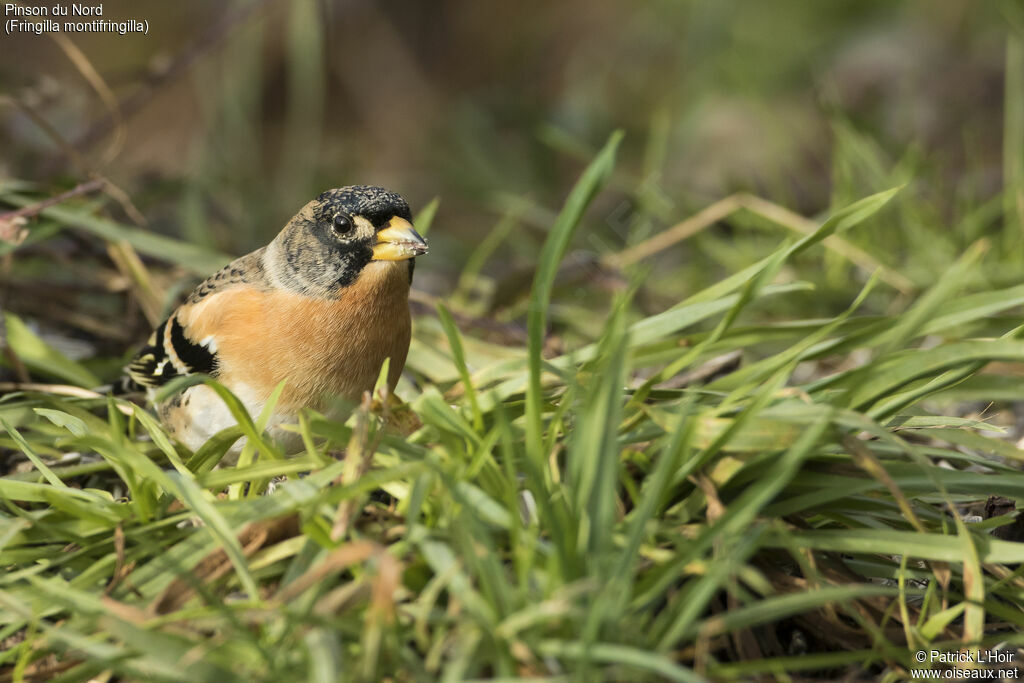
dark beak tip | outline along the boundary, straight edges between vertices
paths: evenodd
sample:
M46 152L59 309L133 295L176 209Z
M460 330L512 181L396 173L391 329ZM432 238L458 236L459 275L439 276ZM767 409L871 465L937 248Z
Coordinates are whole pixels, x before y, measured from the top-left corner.
M426 254L429 249L429 245L426 239L417 233L415 233L416 240L407 243L408 247L417 255Z

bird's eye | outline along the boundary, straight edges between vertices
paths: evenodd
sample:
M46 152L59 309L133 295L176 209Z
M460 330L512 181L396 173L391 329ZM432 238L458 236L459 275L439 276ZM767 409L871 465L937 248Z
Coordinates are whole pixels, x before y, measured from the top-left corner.
M354 228L354 223L351 216L345 213L337 213L333 219L333 228L335 232L340 235L346 234Z

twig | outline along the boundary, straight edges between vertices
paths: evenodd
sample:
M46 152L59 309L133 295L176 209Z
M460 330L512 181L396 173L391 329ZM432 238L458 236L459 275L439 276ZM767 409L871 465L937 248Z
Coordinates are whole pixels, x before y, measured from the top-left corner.
M815 222L767 200L745 193L738 193L724 198L710 205L697 213L636 245L616 254L607 255L601 259L604 265L615 268L623 268L634 264L696 234L739 210L744 209L776 224L802 234L810 234L819 227ZM903 294L911 293L917 288L912 281L894 270L885 266L868 253L836 235L832 235L823 240L823 245L856 265L869 271L878 270L881 279Z
M135 334L121 319L117 324L106 322L99 317L82 310L74 305L74 294L89 291L116 291L112 290L92 288L85 282L78 290L72 291L72 287L53 286L48 283L33 281L13 281L6 277L0 279L0 291L5 296L12 297L23 305L31 301L30 308L34 316L49 319L86 332L94 336L122 344L133 341ZM124 292L129 289L126 281L117 292Z
M126 136L126 127L118 106L118 100L106 82L83 52L64 33L51 33L50 36L98 95L107 109L109 116L115 125L115 135L104 156L104 162L108 162L114 159L123 147Z
M916 288L913 282L899 273L883 265L872 256L858 247L833 234L824 240L823 244L856 265L868 271L879 269L880 278L904 294L912 293ZM805 234L811 234L819 227L816 223L779 205L753 195L741 194L740 200L744 208L777 224Z
M17 236L18 220L36 216L44 210L78 196L102 190L106 182L103 178L96 178L80 184L69 190L54 196L19 209L0 214L0 240L11 241Z
M337 547L332 551L321 561L315 564L302 574L279 589L272 599L276 604L285 605L294 600L311 587L322 582L328 577L352 565L365 562L374 557L382 559L390 557L379 544L364 540L356 540Z
M680 222L638 244L619 253L606 256L602 260L603 264L615 268L622 268L633 264L663 250L668 247L687 238L729 216L741 207L740 195L731 195L712 204L691 217Z
M116 562L113 574L107 584L103 592L103 596L109 597L118 584L131 572L135 565L135 561L129 564L126 559L125 548L125 535L123 529L123 525L120 523L115 526L113 536Z
M26 382L0 382L0 394L21 391L31 391L56 395L68 396L78 398L103 398L105 395L86 389L71 385L46 384Z
M152 278L135 249L125 239L108 243L107 248L108 255L114 263L118 270L134 285L133 292L142 311L150 325L155 327L161 322L162 316L161 296L153 282Z
M228 34L234 26L241 23L257 10L268 4L271 0L259 0L246 4L241 4L238 8L223 15L221 20L200 36L178 54L174 61L154 74L121 102L117 108L121 121L126 121L143 107L155 93L160 86L175 79L187 70L194 61L217 45ZM74 140L73 145L76 149L85 149L98 142L117 124L117 120L109 114L91 125L84 133Z
M654 386L657 389L681 389L695 385L704 384L733 371L738 368L742 359L742 351L735 350L711 359L700 366L690 371L682 373ZM637 386L642 386L643 382L639 382Z
M125 192L91 166L88 160L64 138L56 128L52 125L28 103L22 98L0 95L0 104L7 104L15 107L23 113L59 148L85 173L103 182L103 188L108 195L120 204L128 216L139 225L144 225L146 221Z
M363 395L361 404L356 414L356 423L346 450L344 471L339 480L346 485L350 485L364 475L370 466L381 437L379 427L371 444L369 431L372 402L371 394L367 391ZM339 505L331 532L331 540L340 541L347 533L352 519L356 511L358 496ZM386 412L387 400L387 393L382 403Z
M145 217L135 206L128 194L89 165L88 161L47 121L22 99L0 96L0 102L7 102L23 111L57 146L68 154L80 168L94 178L93 182L98 182L100 188L120 205L126 214L137 226L144 227L147 223ZM152 284L152 279L134 248L129 243L123 242L111 246L111 257L118 269L132 285L143 312L152 325L158 323L161 297ZM0 239L9 231L12 236L11 241L17 241L21 236L20 228L24 219L14 216L7 225L0 220ZM47 207L42 205L39 212ZM116 251L122 258L117 258Z
M66 141L56 128L52 125L30 104L24 98L5 95L0 95L0 104L7 104L16 108L24 114L58 147L80 168L84 169L88 168L88 163L80 153Z

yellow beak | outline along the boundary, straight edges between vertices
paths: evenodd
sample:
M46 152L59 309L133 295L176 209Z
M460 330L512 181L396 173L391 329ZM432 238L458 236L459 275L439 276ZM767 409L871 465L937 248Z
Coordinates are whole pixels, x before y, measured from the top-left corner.
M419 235L408 221L397 216L391 218L385 227L377 232L377 242L373 248L373 260L394 261L405 260L421 254L427 253L429 247L423 237Z

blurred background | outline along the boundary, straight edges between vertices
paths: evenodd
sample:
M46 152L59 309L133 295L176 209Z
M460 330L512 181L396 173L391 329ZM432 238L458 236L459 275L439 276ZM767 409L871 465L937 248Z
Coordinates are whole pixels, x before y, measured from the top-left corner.
M137 2L106 0L104 20L148 19L149 35L104 33L0 36L0 184L11 207L60 192L99 173L123 194L91 196L87 209L130 229L165 235L199 246L215 261L265 245L296 210L322 190L346 184L381 184L404 194L417 212L439 199L429 234L432 252L417 264L416 285L425 295L448 299L465 315L513 326L501 341L513 344L537 254L555 214L584 165L616 128L626 132L615 176L577 234L563 288L554 318L572 339L599 331L610 294L624 286L624 277L600 261L736 192L749 192L811 219L875 191L908 183L893 206L845 239L897 275L868 302L878 314L902 305L976 240L990 234L995 247L986 287L1019 281L1019 231L1004 231L1002 179L1024 164L1003 152L1023 126L1003 104L1008 65L1024 63L1007 45L1007 36L1024 31L1024 10L1014 2L846 0L592 2L362 1ZM138 283L103 241L67 222L34 218L14 260L5 244L3 306L48 331L90 343L89 351L121 355L148 332ZM655 312L760 258L793 232L740 211L643 260L645 283L636 301L641 312ZM788 297L763 315L828 315L843 309L870 272L836 251L814 250L787 277L812 281L816 290ZM158 306L167 310L207 263L158 247L139 248Z

